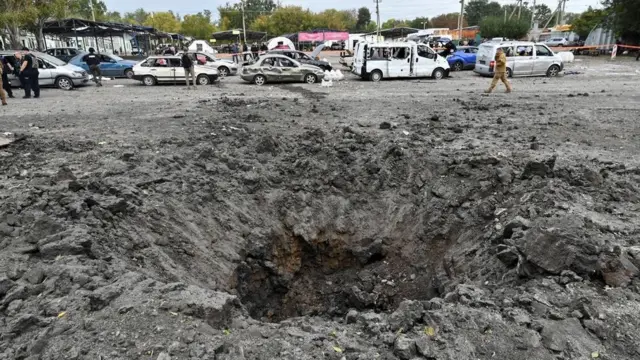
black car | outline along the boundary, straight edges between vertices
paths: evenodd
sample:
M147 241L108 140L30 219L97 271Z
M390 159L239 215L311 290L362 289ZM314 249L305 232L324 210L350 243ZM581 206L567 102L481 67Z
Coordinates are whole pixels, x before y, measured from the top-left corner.
M70 59L74 57L82 51L75 48L69 47L66 47L62 48L49 48L44 52L59 59L65 62L69 62Z
M331 71L332 67L329 62L320 60L316 60L315 58L319 53L322 48L318 47L321 49L316 48L310 56L305 53L300 51L294 50L286 50L276 49L268 51L268 54L277 54L286 56L299 62L305 64L314 65L319 67L324 70Z

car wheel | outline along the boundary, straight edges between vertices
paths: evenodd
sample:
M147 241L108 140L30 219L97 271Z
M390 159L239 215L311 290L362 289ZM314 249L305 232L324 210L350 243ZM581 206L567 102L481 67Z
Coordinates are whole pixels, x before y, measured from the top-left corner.
M264 85L266 82L266 77L263 75L256 75L253 80L254 84L258 85L259 86Z
M383 77L382 72L375 70L369 76L370 80L373 82L377 82L381 81Z
M557 65L553 65L551 66L550 66L546 73L547 77L554 77L558 75L560 71L560 67Z
M145 86L152 86L156 84L156 80L155 77L151 76L148 75L143 78L143 81L142 81Z
M556 45L559 47L563 47L565 45L561 44Z
M453 70L456 71L462 71L464 66L462 61L456 61L453 65Z
M218 69L218 70L220 77L225 77L229 75L230 71L227 67L223 66L220 66Z
M507 73L507 77L509 78L513 77L513 74L511 69L509 68L508 67L506 71Z
M133 70L131 69L126 69L124 73L124 74L128 79L132 79L134 74Z
M55 85L56 87L63 90L69 90L73 89L74 86L72 81L70 78L63 76L56 78Z
M434 79L439 80L443 78L444 78L445 74L444 70L442 68L438 68L433 71L432 76Z
M211 83L210 78L206 75L202 74L198 76L196 80L198 85L208 85Z
M305 82L309 84L313 84L317 82L317 78L316 75L312 74L306 74L304 80Z

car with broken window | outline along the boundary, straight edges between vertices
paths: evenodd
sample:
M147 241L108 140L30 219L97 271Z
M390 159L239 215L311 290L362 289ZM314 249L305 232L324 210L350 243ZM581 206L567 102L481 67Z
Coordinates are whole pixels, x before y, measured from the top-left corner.
M147 86L152 86L160 83L169 84L186 84L185 75L185 71L182 65L181 57L172 55L167 56L159 55L153 55L133 67L133 72L132 79L140 81ZM198 65L194 65L196 81L197 85L208 85L217 81L219 77L218 70L213 67Z
M491 41L482 44L478 47L478 51L476 55L476 64L473 71L483 76L493 76L495 69L495 56L498 48L502 49L507 59L507 73L508 77L526 76L542 76L555 77L563 70L564 66L561 56L553 52L549 47L544 44L524 41Z
M236 75L238 71L238 64L237 64L230 60L216 58L214 55L201 52L190 52L200 65L213 67L217 69L220 77L225 77L227 76ZM181 51L175 54L182 57L183 51Z
M89 81L89 75L85 70L72 64L69 64L57 58L47 54L32 51L30 53L36 57L38 62L39 77L39 84L44 87L53 86L65 90L70 90L78 86L86 85ZM0 56L4 57L11 64L15 67L18 67L13 51L0 51ZM12 86L21 86L19 78L11 73L7 76Z
M314 65L304 64L283 55L275 54L267 54L259 57L254 63L242 67L241 78L246 81L251 82L257 85L262 85L273 82L301 82L313 84L324 79L324 71L320 68Z
M76 56L81 50L75 48L67 47L64 47L60 48L50 48L45 51L46 54L53 56L65 62L69 62L72 58Z
M324 70L329 71L333 69L332 65L330 62L318 59L318 56L324 47L323 44L314 49L314 50L311 54L307 54L301 51L294 50L278 49L271 50L266 53L273 54L282 55L286 56L303 64L313 65L319 67Z
M356 46L352 73L366 79L376 82L389 78L407 78L430 77L438 80L449 76L450 66L446 59L438 54L426 44L418 44L412 41L394 42L379 43L359 42Z

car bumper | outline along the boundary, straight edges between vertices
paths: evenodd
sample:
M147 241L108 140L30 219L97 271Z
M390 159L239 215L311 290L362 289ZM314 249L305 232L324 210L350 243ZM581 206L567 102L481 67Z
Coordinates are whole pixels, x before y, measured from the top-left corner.
M142 80L144 76L142 75L138 75L134 74L132 77L133 80L142 81Z

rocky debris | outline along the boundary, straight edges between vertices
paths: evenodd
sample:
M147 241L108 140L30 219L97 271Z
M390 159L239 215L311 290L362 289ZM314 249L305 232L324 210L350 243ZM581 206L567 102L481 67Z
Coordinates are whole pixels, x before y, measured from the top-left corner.
M601 253L597 265L598 269L607 285L617 287L623 287L629 285L634 277L638 276L639 272L638 268L631 262L626 254L622 250L620 246L615 246L612 250Z
M559 321L547 320L541 320L540 324L542 327L541 335L542 339L542 343L546 348L555 352L564 353L569 356L578 357L582 354L590 354L595 351L599 351L602 347L602 343L588 334L577 319L572 318Z
M535 176L538 176L542 178L553 176L553 173L556 161L557 158L555 156L544 160L534 160L530 161L526 164L524 169L521 175L521 179L530 179Z
M414 340L406 336L401 334L395 339L394 346L394 353L399 359L404 360L408 360L413 359L416 353L416 344Z

